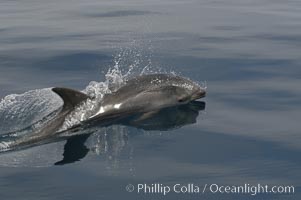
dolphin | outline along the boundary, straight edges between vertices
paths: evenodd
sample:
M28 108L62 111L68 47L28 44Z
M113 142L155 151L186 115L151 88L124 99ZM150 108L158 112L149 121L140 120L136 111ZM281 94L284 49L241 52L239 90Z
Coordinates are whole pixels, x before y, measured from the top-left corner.
M90 124L109 121L118 118L140 113L143 113L134 123L139 123L139 121L144 121L160 111L161 109L185 104L203 97L206 95L206 89L201 87L194 82L186 78L174 75L166 74L149 74L135 77L125 82L126 83L114 92L104 95L104 96L99 104L99 109L87 120L82 123ZM77 106L91 98L82 92L67 88L62 88L56 87L51 90L61 97L64 103L63 106L56 116L47 122L41 130L27 136L26 135L11 142L7 145L9 149L14 147L25 146L35 143L38 143L52 136L59 134L58 130L63 124L66 118ZM82 124L73 126L75 129L81 126Z
M93 121L106 118L135 113L146 113L140 118L143 119L157 112L162 108L171 107L183 104L187 104L189 102L206 96L206 89L201 87L194 82L186 78L169 74L149 74L147 75L142 75L126 81L125 85L121 87L116 91L112 93L104 95L104 96L100 104L99 110L87 121Z

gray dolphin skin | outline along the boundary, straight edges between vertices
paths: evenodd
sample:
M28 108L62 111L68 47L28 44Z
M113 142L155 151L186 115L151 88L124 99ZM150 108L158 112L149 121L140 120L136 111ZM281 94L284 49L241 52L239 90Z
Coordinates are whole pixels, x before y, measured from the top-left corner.
M151 74L147 75L141 75L127 81L124 86L123 86L113 93L105 95L102 100L101 105L98 112L89 119L99 119L111 116L122 115L140 112L146 113L146 116L163 108L175 106L182 104L186 104L191 101L204 97L206 94L206 90L187 78L168 74Z
M161 109L189 103L191 101L204 97L206 93L205 88L203 88L189 79L174 75L162 74L151 74L138 76L125 82L125 84L116 91L112 93L104 95L100 104L98 111L86 121L87 123L92 122L103 121L118 117L132 115L130 114L142 113L141 118L136 120L136 122L146 119L157 113ZM33 143L38 143L47 138L59 134L57 131L63 124L67 115L74 111L76 107L90 98L84 93L74 90L66 88L53 88L52 91L59 95L62 99L64 103L59 113L53 118L40 130L32 134L17 139L9 145L9 148L29 145Z

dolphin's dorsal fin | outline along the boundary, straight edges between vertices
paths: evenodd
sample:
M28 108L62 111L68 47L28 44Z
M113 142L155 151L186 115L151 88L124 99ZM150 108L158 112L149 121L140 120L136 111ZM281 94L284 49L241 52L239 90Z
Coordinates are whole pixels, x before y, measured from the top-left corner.
M63 99L64 103L63 109L72 108L76 107L78 105L82 102L88 99L90 97L85 94L79 91L74 90L72 89L66 88L54 87L56 88L52 88L52 91L59 95L62 99Z

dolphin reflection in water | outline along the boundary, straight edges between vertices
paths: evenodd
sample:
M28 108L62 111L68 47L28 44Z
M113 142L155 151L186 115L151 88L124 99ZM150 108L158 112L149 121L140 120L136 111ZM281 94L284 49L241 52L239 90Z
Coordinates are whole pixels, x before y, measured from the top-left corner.
M111 121L104 121L100 123L87 124L82 127L71 129L62 134L66 136L56 138L57 140L66 139L67 141L64 147L64 152L63 154L64 158L60 161L55 163L55 165L62 165L75 162L80 160L86 156L90 150L85 144L86 140L94 133L95 133L102 128L107 127L114 125L119 125L130 126L135 128L144 130L149 131L166 131L176 129L187 125L196 123L197 119L199 115L200 111L205 110L206 103L202 101L194 101L187 104L173 107L166 108L162 109L148 118L142 120L136 121L140 118L142 114L138 114L130 116L123 118L115 119ZM118 145L120 138L117 142L115 138L115 140L110 140L111 146ZM85 134L80 133L83 131ZM104 142L102 145L105 146Z

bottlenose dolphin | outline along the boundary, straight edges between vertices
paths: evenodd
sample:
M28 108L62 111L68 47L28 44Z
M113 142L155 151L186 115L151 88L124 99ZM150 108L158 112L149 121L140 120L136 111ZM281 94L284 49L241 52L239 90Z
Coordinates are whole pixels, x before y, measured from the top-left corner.
M147 75L142 75L126 81L125 84L114 92L104 95L104 96L99 104L99 110L87 120L83 123L94 123L109 120L123 116L127 116L138 113L143 113L136 122L142 121L157 113L160 109L185 104L191 101L204 97L206 93L205 88L203 88L189 79L174 75L164 74L151 74ZM72 89L64 88L53 88L52 91L59 95L62 99L64 103L59 113L52 119L40 130L32 134L18 138L14 141L7 144L9 150L13 147L24 146L34 143L38 143L49 137L59 134L58 130L63 124L67 115L68 116L80 104L90 98L90 97L83 93ZM75 125L75 129L81 125Z
M191 101L204 97L206 94L206 90L187 78L168 74L150 74L148 75L142 75L126 81L125 85L120 88L116 91L110 94L105 95L101 101L99 109L97 113L90 117L90 120L100 119L109 117L134 113L146 113L142 118L146 117L163 108L186 104Z

